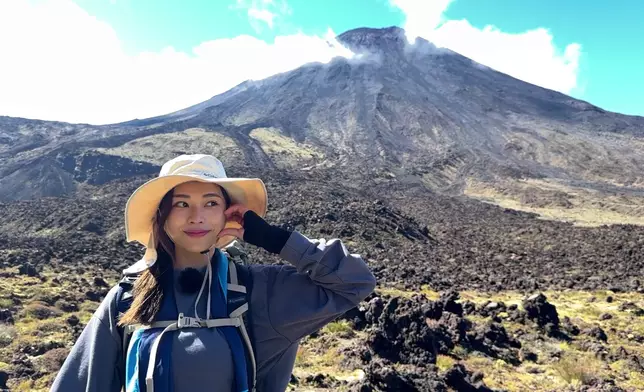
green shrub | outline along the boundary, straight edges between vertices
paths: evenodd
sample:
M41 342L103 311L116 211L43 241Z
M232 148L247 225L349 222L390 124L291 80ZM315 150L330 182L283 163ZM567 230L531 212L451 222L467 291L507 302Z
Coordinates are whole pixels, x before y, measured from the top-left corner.
M583 385L589 385L599 370L595 360L585 356L564 356L561 360L553 365L558 374L568 383L580 383Z
M14 304L12 299L10 298L0 298L0 309L4 309L11 308Z
M340 337L344 337L349 338L355 335L355 333L348 321L344 320L338 320L328 324L323 328L322 332L330 334L337 335Z
M57 317L63 314L58 308L51 307L46 304L42 302L35 302L28 304L25 308L25 313L30 316L40 320Z
M61 368L64 362L70 351L68 348L57 348L49 351L44 354L40 357L38 362L43 369L44 370L51 373L56 372Z
M16 338L17 334L14 327L10 325L4 323L0 323L0 348L8 346L12 343L15 338Z

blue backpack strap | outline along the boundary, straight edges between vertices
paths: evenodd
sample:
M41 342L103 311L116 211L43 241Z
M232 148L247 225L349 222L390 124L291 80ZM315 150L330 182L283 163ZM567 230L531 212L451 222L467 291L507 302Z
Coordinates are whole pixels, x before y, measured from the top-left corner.
M245 287L245 293L228 290L228 296L227 300L228 310L228 314L232 314L238 309L248 303L248 310L242 313L243 326L239 332L248 336L248 341L245 345L246 350L248 383L250 390L253 391L256 384L256 364L253 358L256 358L255 339L252 327L252 312L250 308L250 302L253 286L253 281L249 266L246 264L247 256L241 249L235 246L230 246L224 250L231 263L228 279L230 283L232 277L237 279L237 284ZM235 269L235 276L231 276L231 268Z
M238 282L237 284L246 288L246 293L242 293L228 290L228 313L232 314L244 305L248 304L248 310L242 313L243 326L239 329L243 339L243 334L247 334L248 341L245 345L247 374L248 376L248 384L251 391L256 382L256 364L254 360L256 357L254 334L252 328L252 313L250 307L250 301L252 290L252 277L247 266L241 264L233 263L236 271Z
M117 312L118 311L119 317L126 312L130 307L133 301L132 292L135 281L138 279L139 275L134 275L130 276L124 275L118 285L118 287L115 299ZM126 379L127 351L133 330L119 325L117 329L122 342L122 355L118 365L121 385L125 388Z
M252 322L252 315L250 311L242 312L242 318L246 328L222 328L222 332L226 335L228 342L238 347L231 347L233 352L244 352L241 358L236 358L237 362L245 360L246 365L244 373L247 379L242 385L247 383L249 392L255 391L256 378L254 336L251 328ZM227 301L224 310L225 314L217 317L226 317L250 302L253 284L252 277L248 266L234 261L239 260L238 253L231 260L230 266L234 266L237 277L237 285L245 287L245 293L228 289L225 295ZM116 296L116 307L120 315L124 313L130 308L132 302L132 289L139 276L124 276L119 283L119 287ZM118 331L123 343L123 353L122 357L123 367L118 371L121 376L121 383L125 388L126 378L128 349L135 328L119 327ZM138 390L145 391L145 369L149 358L144 355L136 364L140 382ZM137 345L147 346L162 329L152 328L141 334L138 338L141 342ZM169 348L160 346L159 352L169 354ZM169 364L166 358L160 358L160 362L164 362L167 368ZM167 339L162 339L160 343L164 344ZM242 338L245 333L249 339ZM172 376L170 371L165 377ZM228 276L230 281L230 270ZM225 252L229 257L230 253ZM146 349L140 352L145 353Z

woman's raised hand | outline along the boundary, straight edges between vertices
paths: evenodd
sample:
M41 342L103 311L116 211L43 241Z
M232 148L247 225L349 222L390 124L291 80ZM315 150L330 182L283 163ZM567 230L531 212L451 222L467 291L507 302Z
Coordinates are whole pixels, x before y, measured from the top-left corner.
M242 228L225 228L219 233L219 237L223 237L229 235L234 236L239 239L243 239L244 235L244 215L249 209L245 206L241 204L234 204L227 209L224 213L226 218L226 222L235 222L239 224Z

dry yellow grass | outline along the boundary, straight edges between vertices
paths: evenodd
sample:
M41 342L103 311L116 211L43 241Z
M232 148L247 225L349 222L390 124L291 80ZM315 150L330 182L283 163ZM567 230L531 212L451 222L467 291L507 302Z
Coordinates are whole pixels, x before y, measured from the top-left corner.
M465 195L476 199L498 205L505 208L537 214L543 219L569 222L579 226L595 226L617 224L623 224L644 225L644 198L635 196L615 195L608 195L582 188L573 188L551 181L529 179L522 181L503 181L493 184L480 182L470 178L464 191ZM570 204L564 208L556 203L535 206L521 201L523 196L536 193L533 190L538 190L542 198L563 193L567 195L567 200Z
M521 338L523 348L536 353L539 359L537 363L525 362L519 366L513 366L503 361L487 357L475 352L469 352L458 347L453 352L470 371L480 371L485 375L484 380L487 386L514 392L524 391L547 392L562 390L571 385L582 385L597 376L612 376L618 385L629 391L644 391L644 377L629 367L627 361L619 361L612 363L602 362L586 351L576 342L567 343L551 338L533 340ZM620 304L631 301L644 309L644 294L636 293L614 293L610 291L548 291L544 292L549 302L556 306L560 318L568 316L572 322L582 328L598 325L608 334L607 350L615 350L622 347L632 354L644 356L644 346L623 336L629 333L644 335L644 317L638 317L629 312L618 311ZM479 305L487 301L503 302L507 305L516 304L520 307L524 296L521 292L508 291L489 294L472 291L462 291L461 301L469 300ZM449 368L455 361L453 357L438 355L437 366L443 371ZM525 325L506 321L502 323L510 335L519 330L527 331ZM379 292L408 298L418 293L394 289L386 289ZM488 319L477 315L467 315L468 319L476 323L484 323ZM552 352L560 352L563 360L557 361L549 357ZM614 317L608 320L600 320L600 315L608 313ZM612 302L607 301L608 296L614 297Z
M291 138L284 135L276 128L256 128L250 132L249 136L259 142L263 151L272 158L275 162L283 164L292 164L303 161L323 159L324 155L322 152L310 145L298 143Z
M241 157L241 150L233 139L220 133L210 132L202 128L191 128L183 131L163 134L159 134L134 140L114 148L100 148L96 150L102 153L129 158L135 160L161 165L168 160L173 158L180 153L198 153L210 154L220 158L225 157L231 159L236 156Z

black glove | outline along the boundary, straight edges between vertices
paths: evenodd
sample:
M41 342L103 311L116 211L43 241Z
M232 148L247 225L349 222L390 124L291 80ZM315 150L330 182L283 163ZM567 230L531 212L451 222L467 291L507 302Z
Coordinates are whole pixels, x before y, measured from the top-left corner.
M248 243L260 247L273 254L279 254L291 235L291 232L269 224L252 210L248 210L243 216L244 228L244 233L243 240Z

